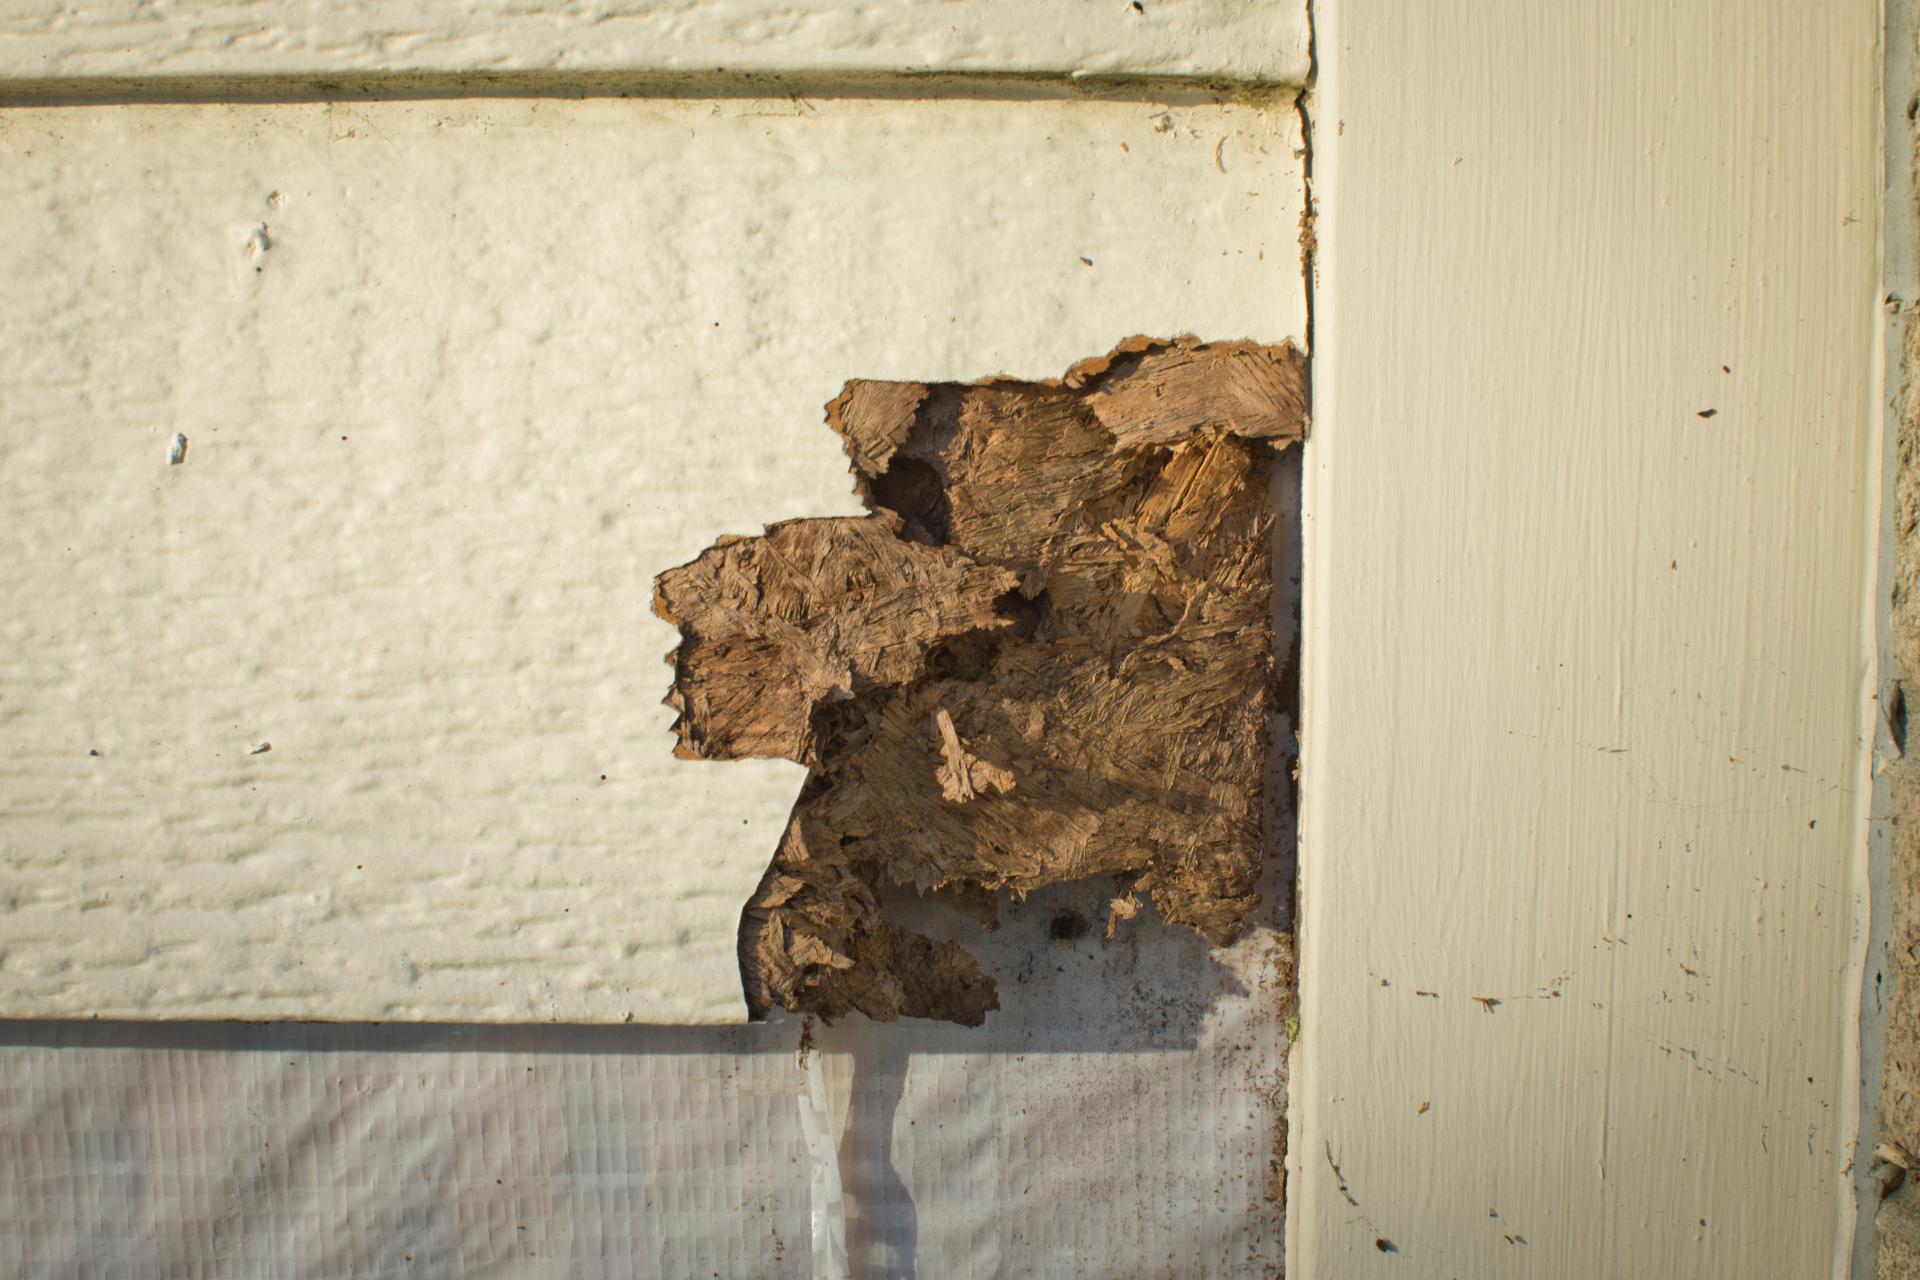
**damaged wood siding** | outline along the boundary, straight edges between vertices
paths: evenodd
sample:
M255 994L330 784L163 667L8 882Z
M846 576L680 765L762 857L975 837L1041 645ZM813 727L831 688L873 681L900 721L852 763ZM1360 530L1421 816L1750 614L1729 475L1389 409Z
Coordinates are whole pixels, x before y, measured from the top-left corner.
M767 873L742 918L739 956L750 1009L941 1018L977 1026L998 1005L994 983L960 947L923 938L881 918L878 893L886 883L915 886L993 925L995 893L1105 875L1118 883L1108 931L1150 893L1163 917L1224 946L1239 935L1265 855L1260 792L1272 695L1270 458L1306 435L1304 358L1291 346L1135 339L1055 380L933 385L855 381L829 407L870 516L786 521L758 538L729 538L657 580L655 610L682 629L672 694L680 756L718 760L781 755L811 770Z
M1291 97L1264 108L1190 95L1106 102L1039 86L1022 101L923 98L487 99L35 108L0 110L0 210L0 449L4 595L13 603L0 730L0 1010L17 1017L732 1023L746 1019L736 953L737 924L808 771L782 757L715 765L675 758L661 658L681 637L651 610L653 576L733 534L791 518L861 515L839 439L818 418L849 376L947 381L998 371L1045 379L1130 332L1204 332L1280 341L1305 325L1293 233L1302 187Z

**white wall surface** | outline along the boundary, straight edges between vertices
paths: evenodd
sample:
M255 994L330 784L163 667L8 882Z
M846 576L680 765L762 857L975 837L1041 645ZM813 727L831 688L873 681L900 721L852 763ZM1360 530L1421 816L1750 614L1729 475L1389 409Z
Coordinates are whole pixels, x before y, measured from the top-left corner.
M273 76L312 77L421 73L488 75L535 72L636 74L738 72L873 74L941 72L1021 74L1211 77L1245 82L1303 84L1309 69L1309 32L1305 5L1237 0L1152 0L1135 7L1122 0L823 0L607 0L587 5L538 5L510 0L257 0L175 5L126 0L80 5L61 0L0 0L0 82Z
M794 516L855 513L845 461L821 411L845 379L1047 376L1138 331L1274 341L1303 333L1296 115L1237 105L1031 101L494 101L23 108L0 111L0 595L11 602L0 659L0 1015L709 1023L744 1017L733 950L737 919L799 784L798 765L673 761L664 695L676 632L650 613L651 577L727 534Z
M1854 1022L1863 947L1877 442L1877 5L1451 2L1418 6L1331 0L1316 12L1321 78L1312 116L1319 237L1315 427L1307 461L1301 1036L1294 1058L1288 1272L1298 1277L1803 1277L1847 1273L1857 1089Z

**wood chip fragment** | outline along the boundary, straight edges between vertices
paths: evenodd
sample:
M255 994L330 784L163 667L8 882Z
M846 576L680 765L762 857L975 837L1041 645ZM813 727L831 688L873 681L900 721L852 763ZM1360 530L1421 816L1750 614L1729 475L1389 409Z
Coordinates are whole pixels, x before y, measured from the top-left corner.
M1074 371L1084 380L1101 377L1088 401L1121 448L1150 444L1171 444L1211 429L1252 439L1295 442L1305 439L1307 425L1304 356L1291 346L1263 347L1248 343L1202 343L1186 338L1165 342L1134 340L1101 362L1089 362Z
M1012 773L976 758L965 750L946 710L942 708L935 713L936 728L940 736L943 762L936 771L944 799L963 804L988 788L1003 793L1013 790L1015 783Z
M677 680L666 702L680 712L678 754L686 758L780 757L809 762L813 711L822 704L850 700L871 687L903 684L923 674L927 652L941 637L1004 627L994 602L1016 585L1010 572L899 538L897 517L793 520L770 527L764 537L731 539L656 579L655 612L681 625L683 640L676 653Z
M915 411L928 394L927 386L916 383L855 380L847 383L841 395L827 405L828 424L842 436L857 472L878 476L887 469L890 459L911 430Z

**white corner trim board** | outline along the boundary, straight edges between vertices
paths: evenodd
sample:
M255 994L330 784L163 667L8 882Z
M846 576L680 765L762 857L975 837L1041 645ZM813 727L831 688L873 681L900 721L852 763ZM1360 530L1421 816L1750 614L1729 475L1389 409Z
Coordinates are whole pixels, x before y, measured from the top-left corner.
M0 1016L722 1022L744 1017L734 946L739 914L768 860L803 771L786 761L675 761L664 658L679 637L650 611L653 575L767 521L860 511L823 407L847 380L1051 376L1137 332L1296 341L1305 327L1297 232L1303 194L1297 114L1228 103L595 99L284 105L13 108L0 122L0 597L10 601L0 652Z
M1806 1277L1848 1274L1858 1113L1857 1004L1864 946L1879 440L1879 7L1871 0L1809 6L1453 0L1428 5L1332 0L1317 11L1321 74L1313 114L1319 244L1314 419L1306 460L1300 1037L1292 1072L1288 1274L1304 1277Z
M497 0L336 0L156 5L125 0L84 5L57 0L0 0L0 83L114 79L367 76L399 73L492 74L535 72L630 74L741 72L828 74L958 73L1186 77L1303 85L1309 71L1309 34L1305 5L1274 0L1017 0L811 0L791 5L762 0L617 0L589 5L543 6Z

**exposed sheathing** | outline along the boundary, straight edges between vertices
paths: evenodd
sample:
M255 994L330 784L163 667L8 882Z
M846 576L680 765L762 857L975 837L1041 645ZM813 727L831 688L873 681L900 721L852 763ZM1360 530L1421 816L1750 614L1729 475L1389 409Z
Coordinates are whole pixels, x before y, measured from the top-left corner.
M995 893L1102 875L1117 880L1109 931L1151 894L1162 916L1225 946L1239 935L1264 855L1260 794L1273 675L1268 471L1274 449L1305 438L1304 358L1292 347L1135 339L1055 380L932 385L855 381L828 408L871 516L787 521L757 538L728 539L657 579L656 610L682 630L672 694L680 756L716 760L784 756L812 770L765 877L742 917L740 955L749 1009L942 1018L976 1026L998 1003L994 983L961 947L927 939L882 919L877 892L887 883L915 886L992 925Z

